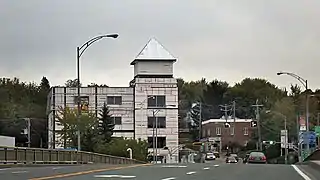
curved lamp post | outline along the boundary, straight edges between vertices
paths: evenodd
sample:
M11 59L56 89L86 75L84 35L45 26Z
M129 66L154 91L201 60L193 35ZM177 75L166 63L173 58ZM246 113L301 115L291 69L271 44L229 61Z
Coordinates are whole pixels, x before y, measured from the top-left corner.
M85 51L90 45L99 40L105 38L116 38L120 35L116 34L106 34L108 35L103 35L97 36L91 39L84 43L81 47L77 47L77 106L78 110L77 117L78 126L77 131L77 136L78 140L77 144L78 146L77 150L80 151L81 149L81 141L79 124L81 113L81 109L80 90L80 58Z
M308 86L308 81L305 79L293 73L287 72L278 72L277 75L287 75L292 77L298 80L305 88L306 92L305 91L306 97L306 130L308 133L309 129L309 103ZM309 140L307 143L307 150L309 154Z

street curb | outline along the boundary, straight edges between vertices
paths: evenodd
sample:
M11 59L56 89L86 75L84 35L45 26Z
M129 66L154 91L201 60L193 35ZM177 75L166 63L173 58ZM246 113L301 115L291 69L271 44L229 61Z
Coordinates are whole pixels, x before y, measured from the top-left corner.
M308 165L312 168L318 171L320 171L320 165L315 162L311 161L310 162Z
M320 165L315 162L311 161L308 161L304 162L297 163L294 165L306 165L313 169L318 170L316 171L320 171Z

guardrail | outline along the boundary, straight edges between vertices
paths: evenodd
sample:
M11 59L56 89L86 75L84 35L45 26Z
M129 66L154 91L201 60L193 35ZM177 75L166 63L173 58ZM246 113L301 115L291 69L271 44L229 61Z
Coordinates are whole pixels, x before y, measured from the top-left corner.
M93 163L116 164L142 164L146 162L144 162L133 159L108 155L89 152L81 151L64 150L50 149L30 148L20 147L4 147L0 146L0 164L89 164Z

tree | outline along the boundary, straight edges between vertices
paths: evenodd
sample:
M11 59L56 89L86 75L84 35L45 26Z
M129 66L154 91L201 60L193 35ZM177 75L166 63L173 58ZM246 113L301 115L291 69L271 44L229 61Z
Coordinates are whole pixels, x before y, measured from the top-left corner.
M74 80L70 79L66 81L65 86L68 87L78 87L78 79L72 79ZM80 82L80 88L82 86Z
M287 92L284 90L278 88L273 84L264 79L257 78L251 79L252 78L247 78L238 83L237 83L231 88L229 88L225 95L226 101L229 102L235 100L237 105L236 110L236 117L241 118L251 118L255 117L255 112L253 108L249 108L256 103L256 100L259 100L259 104L263 104L265 109L270 109L277 100L287 96Z
M101 110L100 111L99 116L100 114L99 123L99 134L102 135L103 139L106 143L109 143L113 134L114 126L115 126L113 118L109 115L109 110L105 103L104 104Z
M93 146L97 140L98 133L97 132L98 125L98 121L94 114L89 112L90 113L82 113L79 120L79 122L77 118L77 109L72 109L68 107L64 108L60 107L58 111L57 117L58 121L62 126L62 127L61 131L58 131L59 136L64 140L64 144L65 148L69 147L76 148L77 146L77 130L79 129L81 133L81 138L82 150L85 150L92 151L94 147Z
M222 114L222 113L219 106L220 105L227 103L231 103L226 101L224 97L229 88L229 84L226 82L215 80L213 80L213 81L209 83L203 93L203 99L205 104L204 105L202 109L203 109L204 115L204 119L219 118L221 118Z
M95 151L99 153L111 155L116 156L125 157L129 158L129 153L126 149L131 148L133 153L133 158L138 160L145 161L147 160L148 150L148 143L139 139L137 140L133 139L117 138L113 138L112 141L106 144L99 144L96 149Z

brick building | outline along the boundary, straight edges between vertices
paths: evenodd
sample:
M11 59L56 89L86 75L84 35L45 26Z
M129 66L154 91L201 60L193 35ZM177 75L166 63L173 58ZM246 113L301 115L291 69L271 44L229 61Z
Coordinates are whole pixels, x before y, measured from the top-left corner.
M207 139L207 140L213 144L214 149L220 152L224 150L226 150L226 148L232 144L237 144L241 146L244 146L250 141L252 133L255 129L251 127L251 123L252 119L235 119L235 120L229 117L227 120L223 117L220 119L213 119L207 120L202 122L202 137ZM226 123L230 124L230 127L226 127Z

